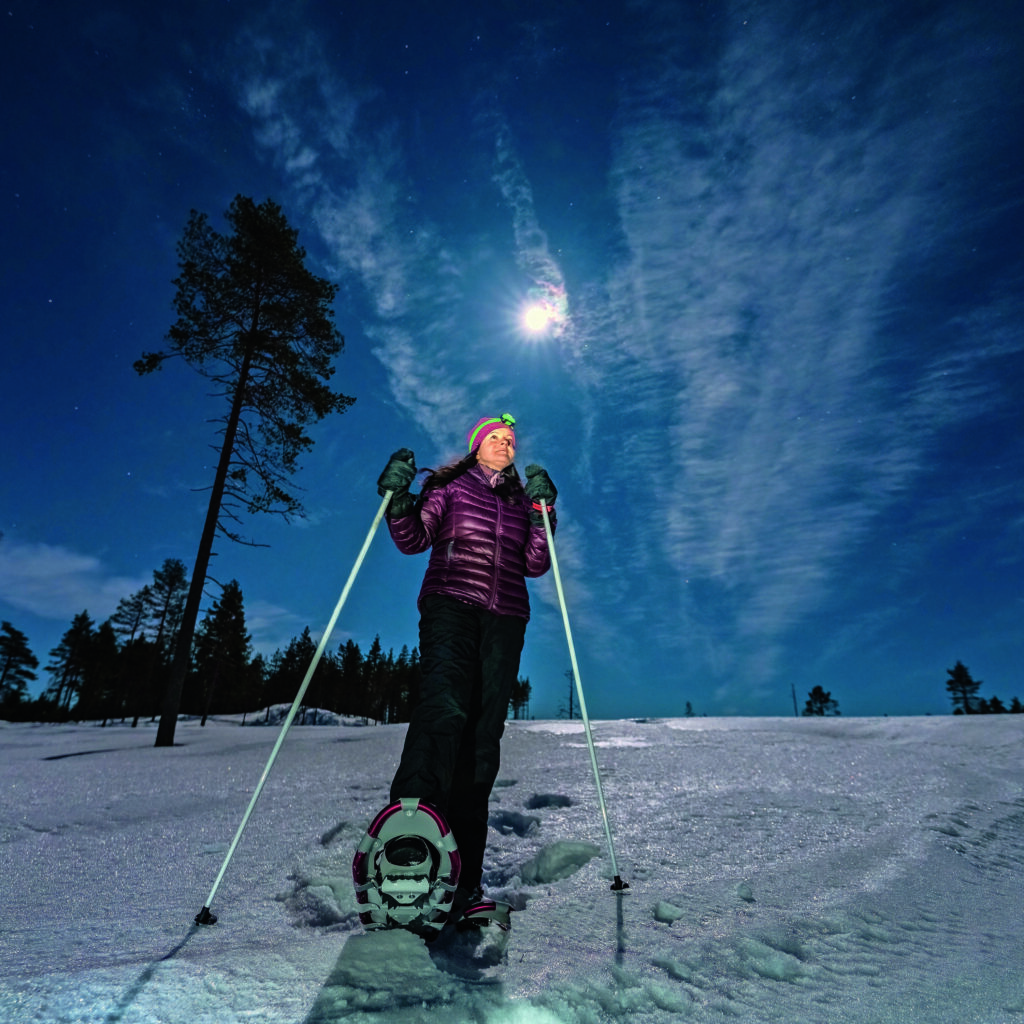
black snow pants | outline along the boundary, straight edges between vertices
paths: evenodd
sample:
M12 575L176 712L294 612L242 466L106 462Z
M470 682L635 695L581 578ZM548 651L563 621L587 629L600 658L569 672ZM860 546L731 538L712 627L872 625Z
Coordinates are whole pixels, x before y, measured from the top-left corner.
M391 801L412 796L433 804L446 816L454 834L462 860L460 887L473 888L480 884L488 824L488 801L500 767L500 745L513 684L517 679L527 620L513 616L501 616L443 595L427 595L421 600L420 639L421 686L419 703L414 708L399 766L390 789Z

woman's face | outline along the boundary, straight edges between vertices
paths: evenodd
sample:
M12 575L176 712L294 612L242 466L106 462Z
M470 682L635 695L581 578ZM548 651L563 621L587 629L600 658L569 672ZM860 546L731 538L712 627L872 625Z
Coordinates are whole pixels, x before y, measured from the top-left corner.
M477 461L490 470L502 470L513 462L515 453L513 432L508 427L500 427L489 433L480 444L477 450Z

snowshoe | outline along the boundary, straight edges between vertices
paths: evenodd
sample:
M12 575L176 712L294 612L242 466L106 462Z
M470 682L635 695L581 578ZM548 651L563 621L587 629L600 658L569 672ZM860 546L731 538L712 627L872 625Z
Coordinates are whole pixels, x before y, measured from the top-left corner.
M368 931L391 928L405 928L429 939L437 935L447 921L457 887L461 862L453 834L440 812L415 798L404 798L385 807L373 820L358 846L353 860L352 871L361 923Z

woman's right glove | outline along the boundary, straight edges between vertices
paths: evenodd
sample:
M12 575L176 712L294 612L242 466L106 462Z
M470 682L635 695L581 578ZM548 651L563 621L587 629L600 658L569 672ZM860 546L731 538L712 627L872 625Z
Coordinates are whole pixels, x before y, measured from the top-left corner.
M414 454L410 449L403 448L392 454L387 465L378 480L378 494L382 496L390 490L393 494L388 508L389 515L396 518L409 514L415 506L415 498L408 492L416 474Z

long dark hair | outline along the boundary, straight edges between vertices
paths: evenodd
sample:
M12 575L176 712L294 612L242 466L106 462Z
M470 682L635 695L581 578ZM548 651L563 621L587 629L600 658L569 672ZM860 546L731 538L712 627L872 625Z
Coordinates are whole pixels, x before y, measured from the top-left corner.
M427 469L423 471L428 474L422 484L419 499L420 504L429 491L445 486L478 465L477 454L474 449L461 458L444 466L437 470ZM524 492L522 483L514 464L510 464L501 474L501 478L494 488L496 494L508 503L514 504L521 499Z

